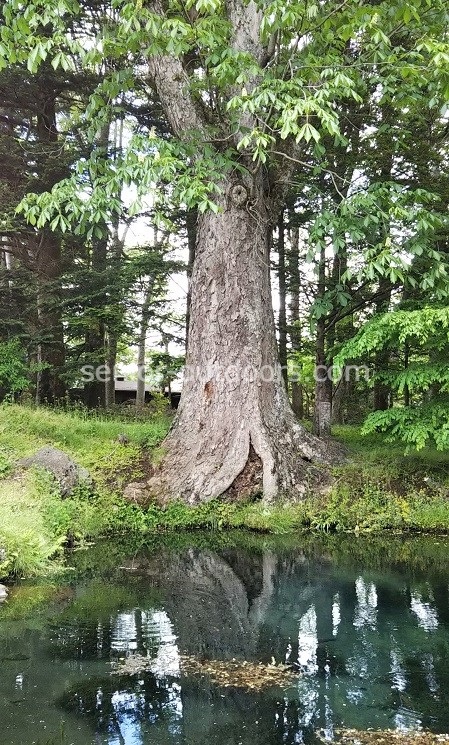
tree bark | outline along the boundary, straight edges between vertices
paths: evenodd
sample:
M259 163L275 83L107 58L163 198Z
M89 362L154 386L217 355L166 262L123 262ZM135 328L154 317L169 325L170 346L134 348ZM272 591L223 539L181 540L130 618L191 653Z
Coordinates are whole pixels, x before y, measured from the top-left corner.
M327 460L321 444L298 424L289 404L278 360L271 296L268 245L269 221L261 191L255 204L253 183L251 211L247 202L249 192L244 184L223 183L222 211L217 215L209 213L200 216L195 263L192 278L191 317L184 384L176 422L164 444L167 453L160 472L150 483L150 487L170 498L180 498L190 503L214 499L225 493L244 470L253 449L259 460L265 499L272 499L283 493L304 496L307 484L318 478L318 471L310 463L317 459Z
M103 237L93 240L91 256L91 269L96 289L94 296L90 300L86 309L87 325L84 345L86 361L96 369L105 364L105 330L104 315L107 298L105 283L105 277L107 270L107 234ZM96 378L84 384L84 403L89 408L100 406L104 407L106 403L105 382Z
M107 305L108 236L107 225L102 223L103 235L92 240L91 259L91 268L96 290L89 302L89 306L86 313L88 320L88 325L85 336L85 352L88 363L96 368L102 367L106 361L106 336L105 309ZM84 404L91 409L98 406L107 407L106 382L96 378L84 384ZM111 122L107 120L102 126L97 137L96 146L99 158L108 159Z
M105 405L108 410L115 405L115 372L117 356L118 340L118 334L112 330L107 331L106 356L106 365L108 372L105 384Z
M375 411L383 411L388 409L390 405L390 394L391 390L390 386L379 379L375 379L373 386L373 407ZM382 314L388 311L390 305L392 286L390 280L386 277L381 277L379 284L379 289L381 293L381 298L376 305L376 314ZM390 358L390 350L386 348L378 351L375 355L375 372L379 373L388 369Z
M344 368L343 370L343 375L336 385L334 391L332 401L332 405L331 424L344 424L345 422L344 412L345 406L344 407L347 391L347 382L344 376Z

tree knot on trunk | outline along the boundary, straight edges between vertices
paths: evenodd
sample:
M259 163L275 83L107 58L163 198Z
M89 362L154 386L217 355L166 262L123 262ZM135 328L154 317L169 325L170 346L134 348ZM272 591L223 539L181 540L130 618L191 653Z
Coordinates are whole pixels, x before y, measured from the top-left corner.
M230 196L233 203L238 207L242 207L246 202L248 198L248 191L244 185L240 183L238 183L231 187Z
M213 386L212 381L207 381L204 387L204 391L206 398L209 402L212 397L213 391Z

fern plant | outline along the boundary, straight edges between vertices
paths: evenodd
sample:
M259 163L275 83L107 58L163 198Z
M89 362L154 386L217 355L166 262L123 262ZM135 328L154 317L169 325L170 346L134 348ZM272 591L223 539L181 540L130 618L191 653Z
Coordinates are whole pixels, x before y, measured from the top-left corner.
M396 400L401 402L386 411L376 411L369 414L363 425L362 433L378 431L385 432L388 441L402 441L408 448L413 447L419 450L434 443L438 450L449 449L449 366L447 362L449 350L449 306L437 307L427 306L416 310L395 310L373 318L350 340L343 346L336 359L336 364L342 365L350 360L358 360L364 363L375 353L387 349L393 353L406 347L409 351L406 368L381 370L371 379L372 383L377 379L389 384L396 395ZM405 395L405 403L400 400Z

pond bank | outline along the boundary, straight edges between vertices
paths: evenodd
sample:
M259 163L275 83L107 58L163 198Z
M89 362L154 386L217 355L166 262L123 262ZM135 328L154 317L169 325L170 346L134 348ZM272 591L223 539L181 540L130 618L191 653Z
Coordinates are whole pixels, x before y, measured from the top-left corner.
M31 408L17 405L2 405L0 409L0 577L27 576L59 568L65 545L122 533L143 536L162 531L207 529L218 530L238 528L267 533L296 533L300 531L353 532L407 531L449 533L449 514L448 455L432 451L410 457L373 437L361 439L356 428L339 428L336 435L348 448L348 463L334 470L335 484L326 496L312 496L297 505L287 502L270 506L262 502L240 503L215 501L192 508L176 501L164 507L151 503L144 508L122 498L126 485L143 477L152 457L158 458L158 447L170 423L168 415L161 410L145 420L128 418ZM17 471L16 461L47 445L61 449L90 472L94 483L93 491L81 486L62 501L57 486L48 474L35 470Z

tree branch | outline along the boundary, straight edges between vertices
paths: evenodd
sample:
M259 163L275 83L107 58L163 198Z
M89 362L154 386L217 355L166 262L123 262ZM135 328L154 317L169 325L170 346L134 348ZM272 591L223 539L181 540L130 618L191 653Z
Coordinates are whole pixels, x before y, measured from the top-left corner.
M194 130L198 133L206 133L207 127L207 122L199 104L195 101L190 89L190 81L180 59L167 55L156 55L148 58L148 70L150 79L157 93L173 134L185 142L189 139L189 134ZM154 11L163 18L165 14L161 3L157 0L152 7Z
M189 78L182 65L181 61L176 58L168 56L153 56L148 61L149 74L173 133L183 141L187 141L189 132L194 131L206 134L207 124L200 107L194 100L190 90Z
M233 28L232 46L236 51L250 53L261 66L266 56L267 50L260 41L260 30L263 14L254 1L252 0L246 3L242 0L226 0L226 10L227 16Z

